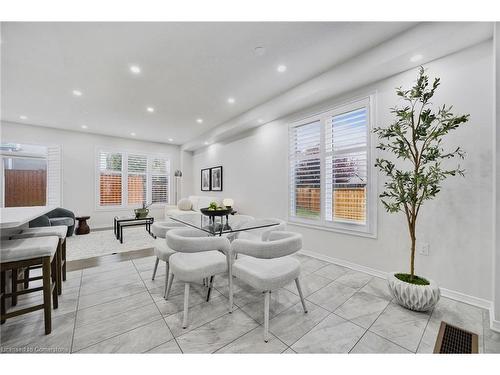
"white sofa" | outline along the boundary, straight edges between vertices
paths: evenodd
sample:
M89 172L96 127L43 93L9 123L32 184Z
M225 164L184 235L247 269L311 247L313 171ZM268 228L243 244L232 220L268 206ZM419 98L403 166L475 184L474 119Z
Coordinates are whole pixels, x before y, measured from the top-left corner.
M183 214L187 214L191 213L194 214L199 213L200 208L204 208L208 207L210 203L215 201L218 205L222 204L222 199L218 197L210 196L197 196L193 195L186 198L191 201L192 205L191 210L183 210L179 209L177 205L169 205L165 206L165 220L174 215Z

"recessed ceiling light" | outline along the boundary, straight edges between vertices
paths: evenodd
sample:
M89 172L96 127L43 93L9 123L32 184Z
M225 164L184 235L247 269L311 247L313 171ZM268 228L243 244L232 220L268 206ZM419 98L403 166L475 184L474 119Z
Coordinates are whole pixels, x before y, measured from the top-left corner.
M169 142L173 142L173 139L171 138L168 139Z
M235 103L235 99L231 97L230 96L227 100L227 101L229 104L233 104Z
M422 59L424 57L420 54L417 54L413 56L410 58L411 63L412 62L416 62Z
M152 113L156 110L152 107L147 107L147 111L151 113Z
M277 70L280 73L286 72L287 68L287 66L285 65L278 65Z
M254 51L255 55L259 56L263 56L264 55L266 51L264 47L260 46L259 46L254 49Z
M130 135L132 136L136 136L136 133L135 132L131 132Z
M23 115L22 115L18 117L22 120L27 120L27 116Z
M204 145L209 145L209 143L210 142L206 141L205 140Z
M131 73L136 74L140 74L141 72L141 68L139 66L135 65L131 65L129 68L131 72Z
M82 96L83 93L79 90L76 90L76 89L72 91L73 95L76 96Z
M202 118L198 118L197 120L196 118L196 122L200 124L203 123L203 119Z
M263 124L264 122L264 120L263 119L259 119L256 121L260 124Z
M81 125L82 130L83 129L87 129L89 127L86 125Z

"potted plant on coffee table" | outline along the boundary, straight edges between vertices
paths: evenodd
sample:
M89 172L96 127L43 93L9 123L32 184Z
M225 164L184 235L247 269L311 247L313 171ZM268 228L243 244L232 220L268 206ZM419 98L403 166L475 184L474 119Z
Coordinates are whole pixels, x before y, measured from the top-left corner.
M450 149L443 144L443 140L449 133L468 121L469 114L456 116L451 112L452 107L443 106L433 109L430 101L440 84L440 79L436 77L431 85L424 69L420 67L418 77L413 87L407 90L399 88L395 91L403 102L403 106L390 109L396 118L388 127L379 127L373 130L381 140L377 148L392 154L391 159L377 158L375 166L386 175L384 190L380 195L384 207L390 213L404 212L410 239L410 273L389 273L388 278L388 285L397 302L404 307L418 311L426 311L435 306L440 296L439 288L434 281L415 274L415 262L417 218L424 202L435 198L441 190L441 184L447 177L459 175L464 176L464 171L459 165L449 166L450 160L454 158L463 159L465 154L461 147L454 147Z

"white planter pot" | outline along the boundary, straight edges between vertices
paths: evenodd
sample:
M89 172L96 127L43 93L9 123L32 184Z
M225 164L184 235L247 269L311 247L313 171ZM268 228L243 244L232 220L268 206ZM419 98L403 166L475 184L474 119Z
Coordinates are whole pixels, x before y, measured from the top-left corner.
M387 279L389 288L397 303L408 309L416 311L427 311L431 309L436 305L440 298L440 289L434 281L427 279L429 281L429 285L418 285L412 284L402 281L395 277L395 273L389 273Z

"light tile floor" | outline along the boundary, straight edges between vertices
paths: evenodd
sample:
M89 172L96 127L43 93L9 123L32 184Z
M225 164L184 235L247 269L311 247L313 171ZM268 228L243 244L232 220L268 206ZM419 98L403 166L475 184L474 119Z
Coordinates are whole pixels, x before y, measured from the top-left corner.
M191 288L189 327L182 330L183 285L174 282L169 300L164 301L165 268L160 266L155 281L150 280L155 257L147 257L99 266L69 273L59 307L53 314L53 333L44 336L43 315L41 311L8 320L1 328L1 352L142 353L414 353L432 353L441 320L478 333L480 352L500 352L500 334L489 330L489 311L442 297L434 310L427 313L412 312L393 303L384 280L297 253L303 267L301 279L309 310L305 315L293 283L273 293L270 308L270 339L267 344L263 342L263 295L235 278L235 306L232 315L227 312L228 299L227 277L219 276L215 278L215 289L209 302L204 301L206 291L201 285ZM38 301L42 296L27 295L20 297L19 306Z

